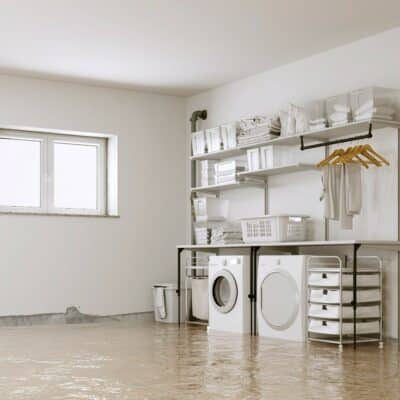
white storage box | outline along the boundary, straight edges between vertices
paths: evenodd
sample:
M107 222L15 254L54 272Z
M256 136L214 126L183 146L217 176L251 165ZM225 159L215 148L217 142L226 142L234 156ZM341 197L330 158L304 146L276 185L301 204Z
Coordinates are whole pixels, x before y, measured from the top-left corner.
M305 109L308 118L309 126L310 131L316 131L321 130L326 128L328 124L326 109L326 100L316 100L306 104Z
M236 148L237 146L238 126L238 122L233 122L235 123L225 124L220 127L221 133L221 137L222 141L223 149L229 149Z
M154 308L155 320L159 322L170 323L178 323L178 304L179 298L176 292L177 290L177 285L172 283L163 283L159 284L152 285L153 295L153 300ZM185 296L184 290L181 290L181 299L183 300Z
M245 243L280 241L306 241L306 220L308 216L273 215L268 215L263 217L242 219L241 223L243 239Z
M340 321L320 320L311 319L309 323L309 332L317 334L340 335ZM356 330L357 334L376 334L380 333L380 321L366 321L364 322L357 322L356 326ZM342 322L342 335L353 335L353 322Z
M340 303L340 289L314 289L310 289L310 301L315 303L338 304ZM357 290L357 303L376 302L381 300L381 294L379 289L367 289L363 290ZM342 290L342 303L347 304L353 302L353 294L352 290Z
M309 275L308 283L313 286L330 287L336 287L340 285L340 274L337 272L311 272ZM380 287L380 274L357 274L357 287ZM350 273L342 274L342 287L352 287L353 283L353 277Z
M194 156L197 155L204 154L206 151L206 146L205 135L204 131L200 131L192 133L191 137L192 141L192 152Z
M208 276L203 278L191 278L192 286L192 315L196 318L202 320L208 320L209 314L208 286Z
M337 319L341 318L340 317L340 305L320 304L311 304L309 308L308 316L316 318ZM372 305L370 306L357 306L357 318L380 318L380 305ZM350 306L342 306L342 319L353 319L353 307L349 305Z
M220 176L221 175L229 175L244 171L246 167L246 161L242 160L232 160L228 161L225 161L219 162L215 164L215 174Z
M214 160L202 160L200 163L200 186L209 186L215 184L215 167L216 161Z
M352 119L350 97L348 93L343 94L331 97L326 100L327 115L329 124L331 127L343 125L351 121Z
M220 127L214 127L216 128L207 129L206 132L206 141L207 145L208 153L220 151L222 147L222 143Z
M396 120L399 118L400 100L400 92L399 90L376 87L370 87L358 90L357 90L350 93L350 99L354 120L359 121L374 118L386 120Z
M229 200L225 200L218 198L201 197L203 198L199 198L193 199L193 203L195 218L196 222L217 221L223 221L228 218L229 206Z
M261 167L260 153L260 149L258 148L253 148L255 149L251 149L247 150L248 171L255 171L260 169Z

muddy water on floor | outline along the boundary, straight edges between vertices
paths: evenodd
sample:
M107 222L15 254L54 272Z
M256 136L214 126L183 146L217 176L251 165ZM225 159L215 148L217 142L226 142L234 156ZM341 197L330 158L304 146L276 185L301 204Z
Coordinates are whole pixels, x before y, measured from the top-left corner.
M378 350L376 344L360 346L355 352L350 346L340 355L336 346L317 344L305 345L232 334L218 333L207 334L203 328L158 324L145 321L125 323L0 328L0 400L17 399L77 399L82 400L135 399L241 399L297 399L358 399L400 399L400 359L397 343L386 343L384 350Z

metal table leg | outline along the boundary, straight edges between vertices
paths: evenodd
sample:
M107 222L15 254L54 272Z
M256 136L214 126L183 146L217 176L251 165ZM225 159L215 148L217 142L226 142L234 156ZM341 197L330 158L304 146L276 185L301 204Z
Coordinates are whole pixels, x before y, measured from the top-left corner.
M177 253L177 288L176 292L178 297L178 325L180 325L181 321L181 254L183 250L184 249L178 248Z
M357 319L356 321L357 315L357 253L360 246L359 244L355 244L353 247L353 347L356 348L357 340Z

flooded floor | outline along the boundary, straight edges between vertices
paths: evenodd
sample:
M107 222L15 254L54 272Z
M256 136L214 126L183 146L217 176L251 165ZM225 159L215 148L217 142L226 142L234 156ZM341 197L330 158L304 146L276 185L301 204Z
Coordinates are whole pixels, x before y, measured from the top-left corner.
M317 344L304 345L231 334L215 333L208 335L203 328L158 324L148 321L80 325L68 325L4 328L0 328L0 399L38 399L42 400L59 399L100 400L189 399L266 399L270 400L289 399L358 399L400 399L400 358L397 343L386 343L384 350L379 350L376 344L362 346L355 351L350 347L345 348L344 353L339 354L336 346Z

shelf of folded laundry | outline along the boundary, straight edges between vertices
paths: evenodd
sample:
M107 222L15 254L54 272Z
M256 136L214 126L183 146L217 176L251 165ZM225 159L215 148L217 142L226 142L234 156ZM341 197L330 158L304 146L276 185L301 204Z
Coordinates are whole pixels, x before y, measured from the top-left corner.
M342 125L338 125L333 127L328 127L321 130L305 132L291 136L278 136L275 138L264 142L215 152L192 156L190 160L205 160L210 159L219 160L244 154L246 150L266 145L300 145L300 137L302 136L307 143L312 142L322 142L351 136L368 132L370 123L372 126L372 133L375 130L389 127L400 128L400 122L392 120L385 120L373 118L360 121L346 123Z
M367 133L369 129L369 125L372 124L372 134L375 130L389 127L400 128L400 121L392 121L376 119L368 119L368 120L346 123L342 125L333 127L328 127L324 129L316 131L311 131L291 136L280 136L260 145L267 145L271 144L278 145L300 145L300 137L302 136L306 142L310 142L315 141L319 142L330 141L334 139L344 138L360 134ZM241 149L247 149L253 147L259 147L260 143L256 146L249 146Z
M263 187L265 186L265 182L259 179L260 180L251 180L232 182L222 184L199 187L192 188L191 191L192 193L197 192L218 192L223 190L227 190L245 187Z
M292 173L297 172L308 170L314 170L316 169L315 165L311 164L298 163L289 165L266 169L262 169L251 171L242 172L237 175L240 177L251 177L272 176L276 175Z

